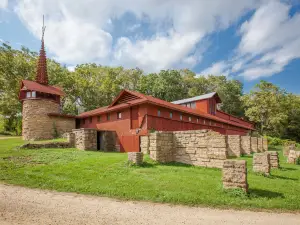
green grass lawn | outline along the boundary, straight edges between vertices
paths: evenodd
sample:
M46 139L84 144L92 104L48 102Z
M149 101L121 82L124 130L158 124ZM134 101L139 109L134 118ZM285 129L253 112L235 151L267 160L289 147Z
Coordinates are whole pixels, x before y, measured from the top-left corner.
M51 143L56 142L54 143L59 142L67 142L67 139L61 138L56 138L58 139L44 140L29 141L28 141L29 143L40 144Z
M127 154L81 151L74 149L48 149L22 150L15 148L25 142L18 139L0 140L0 165L1 169L0 180L5 183L20 185L30 187L88 194L113 197L123 199L144 200L158 202L165 202L179 204L196 205L225 208L271 209L284 210L300 210L300 166L287 164L280 151L282 169L272 170L272 176L268 177L252 173L252 157L241 157L248 161L248 168L249 196L244 195L239 192L224 192L222 188L221 170L196 167L177 163L163 164L158 164L152 161L146 156L145 164L141 167L127 165Z

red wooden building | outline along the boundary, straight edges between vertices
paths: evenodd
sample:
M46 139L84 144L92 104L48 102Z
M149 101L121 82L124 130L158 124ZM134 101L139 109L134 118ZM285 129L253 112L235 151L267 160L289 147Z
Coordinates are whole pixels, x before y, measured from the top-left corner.
M84 128L93 128L101 131L115 131L118 137L121 152L128 151L139 151L139 135L145 135L152 130L159 131L178 131L189 130L210 129L218 132L222 134L229 134L246 135L254 129L254 124L226 113L217 109L217 105L221 100L217 93L212 93L187 99L176 101L172 103L136 92L127 90L123 90L110 105L80 114L77 118L77 127Z

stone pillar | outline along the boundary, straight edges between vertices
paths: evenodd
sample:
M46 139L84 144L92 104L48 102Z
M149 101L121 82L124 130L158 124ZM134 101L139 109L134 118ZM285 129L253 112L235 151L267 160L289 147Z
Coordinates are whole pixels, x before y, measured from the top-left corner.
M250 155L251 153L251 137L249 136L241 136L241 153L243 154Z
M223 165L222 172L223 188L226 189L231 189L240 188L244 190L246 192L248 191L247 174L247 164L245 160L225 160Z
M296 164L298 158L300 158L300 151L290 150L289 153L288 157L287 162L292 164Z
M259 137L260 138L257 138L258 145L257 146L257 151L259 152L263 152L263 138Z
M274 151L270 151L266 153L270 155L270 167L273 168L277 168L281 167L279 165L279 156L278 152Z
M149 147L150 154L150 158L159 162L165 163L166 162L170 162L174 161L173 142L173 133L171 132L154 132L156 133L151 133L149 137L150 142Z
M69 143L70 147L75 147L75 133L69 132L71 133L66 133L67 142Z
M268 151L268 142L267 138L263 138L263 149L264 151Z
M253 157L253 172L255 172L262 173L266 175L270 175L270 155L265 153L255 153Z
M227 136L228 152L228 156L240 157L241 155L241 136L237 135L229 135Z
M140 146L141 152L143 152L145 154L149 154L149 136L140 136Z
M97 131L96 129L92 129L83 128L79 129L74 129L73 132L75 135L75 147L81 150L97 150Z
M128 161L133 163L137 165L141 165L143 162L143 153L141 152L128 152Z
M255 152L254 153L258 152L258 142L257 137L251 137L251 152Z
M289 155L290 150L295 150L296 148L295 144L285 144L283 148L283 155L288 157Z

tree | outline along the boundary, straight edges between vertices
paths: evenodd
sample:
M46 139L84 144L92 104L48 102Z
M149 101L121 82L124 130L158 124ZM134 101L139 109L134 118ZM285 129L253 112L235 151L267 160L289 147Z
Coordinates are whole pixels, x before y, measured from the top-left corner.
M246 109L245 113L248 118L252 121L257 123L261 134L267 134L275 136L280 136L284 133L284 128L287 123L288 118L287 95L285 91L274 85L265 81L261 81L260 83L256 85L255 89L248 94L243 96L242 100Z

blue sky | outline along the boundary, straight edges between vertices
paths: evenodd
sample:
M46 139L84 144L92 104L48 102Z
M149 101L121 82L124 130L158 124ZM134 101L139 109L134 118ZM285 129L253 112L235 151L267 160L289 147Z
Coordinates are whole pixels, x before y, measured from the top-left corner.
M39 50L43 13L46 20L46 35L45 39L48 56L66 65L71 69L79 63L94 62L104 65L116 66L121 65L127 68L133 68L138 67L147 72L156 72L162 69L183 68L189 68L199 75L213 74L218 75L222 74L234 79L243 81L246 92L262 79L267 80L276 84L290 92L300 94L300 26L300 1L294 0L215 0L211 1L201 0L143 0L42 0L0 0L0 41L7 41L16 48L23 45L35 51Z

